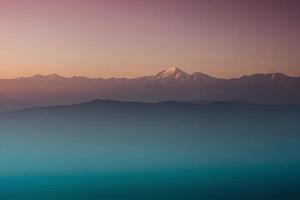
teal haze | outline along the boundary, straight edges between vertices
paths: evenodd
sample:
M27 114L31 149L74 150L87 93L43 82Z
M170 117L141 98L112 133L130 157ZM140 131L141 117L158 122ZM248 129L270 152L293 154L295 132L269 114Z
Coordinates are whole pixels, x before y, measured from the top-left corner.
M50 199L96 199L100 198L115 199L148 199L201 198L210 199L267 198L277 197L298 198L299 174L300 159L297 150L300 143L299 130L300 107L296 105L263 106L241 102L202 102L188 103L171 101L156 103L122 102L98 100L69 106L58 106L29 109L0 114L0 126L1 138L0 195L9 199L16 198L39 199L43 197Z

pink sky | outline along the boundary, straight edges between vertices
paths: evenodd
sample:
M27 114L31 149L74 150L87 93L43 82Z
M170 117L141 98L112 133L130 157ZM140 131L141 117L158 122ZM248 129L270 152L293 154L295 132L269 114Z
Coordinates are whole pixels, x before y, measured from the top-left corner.
M176 66L188 72L199 71L221 77L232 77L259 72L281 72L291 75L300 76L300 1L293 0L159 0L0 0L0 22L1 26L0 37L0 78L6 78L38 74L47 74L56 73L67 76L82 75L93 77L104 77L119 76L132 77L156 73L167 66Z

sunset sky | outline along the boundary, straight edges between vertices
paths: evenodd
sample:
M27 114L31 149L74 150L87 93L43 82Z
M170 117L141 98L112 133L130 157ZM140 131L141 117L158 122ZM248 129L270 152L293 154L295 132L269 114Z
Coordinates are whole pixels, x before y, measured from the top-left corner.
M46 74L57 73L65 76L82 75L92 77L133 77L152 74L157 72L168 66L176 66L188 72L199 71L221 77L236 77L246 74L261 72L281 72L295 76L300 76L300 0L294 0L127 0L0 0L0 7L0 78L8 78L38 74Z

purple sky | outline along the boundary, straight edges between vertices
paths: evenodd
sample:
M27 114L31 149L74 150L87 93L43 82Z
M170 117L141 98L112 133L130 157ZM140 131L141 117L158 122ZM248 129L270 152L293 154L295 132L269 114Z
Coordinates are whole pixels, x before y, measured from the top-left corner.
M176 66L188 72L199 71L221 77L232 77L259 72L281 72L291 75L300 76L300 0L295 0L0 0L0 22L1 26L0 37L0 78L27 76L38 73L43 74L56 73L67 76L82 75L93 77L102 77L121 76L132 77L156 73L167 66Z

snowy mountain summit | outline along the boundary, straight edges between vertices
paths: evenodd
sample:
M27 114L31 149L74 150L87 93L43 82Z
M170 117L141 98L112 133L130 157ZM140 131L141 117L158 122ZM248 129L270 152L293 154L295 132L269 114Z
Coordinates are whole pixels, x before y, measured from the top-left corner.
M172 68L168 68L160 72L154 76L153 75L153 79L160 80L171 80L180 81L184 81L191 80L189 81L202 80L206 80L204 81L210 80L217 79L206 74L199 72L194 72L193 74L189 74L180 69L176 67L170 67Z
M190 78L190 75L176 67L172 67L167 69L166 69L160 72L153 77L155 79L174 80L181 81L183 80L186 80Z

